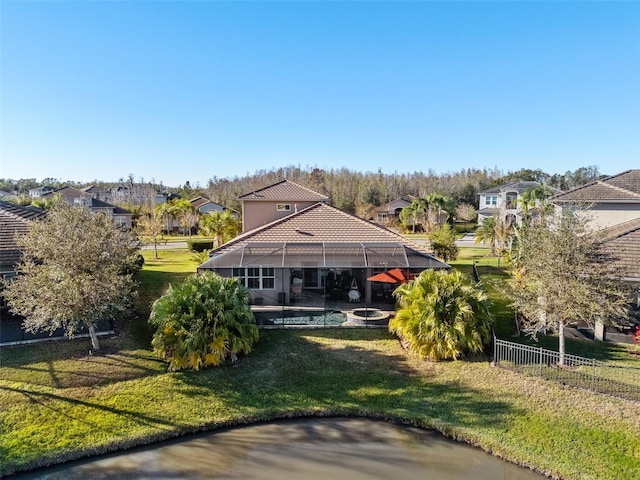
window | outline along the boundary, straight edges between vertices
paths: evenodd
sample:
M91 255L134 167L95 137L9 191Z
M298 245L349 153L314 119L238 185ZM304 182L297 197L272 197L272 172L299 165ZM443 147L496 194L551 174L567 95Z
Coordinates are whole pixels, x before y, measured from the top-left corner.
M271 267L249 267L245 268L233 268L233 277L237 278L241 284L251 289L262 290L275 289L275 268Z
M486 196L485 199L485 206L496 206L498 197L496 196Z
M279 211L291 211L291 204L277 204L276 206L276 210Z

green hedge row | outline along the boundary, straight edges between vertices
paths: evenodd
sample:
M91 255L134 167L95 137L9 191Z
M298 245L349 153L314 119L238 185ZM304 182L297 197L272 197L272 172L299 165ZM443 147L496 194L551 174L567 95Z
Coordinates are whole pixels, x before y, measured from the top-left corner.
M187 244L188 249L197 252L201 252L213 249L214 240L189 240Z

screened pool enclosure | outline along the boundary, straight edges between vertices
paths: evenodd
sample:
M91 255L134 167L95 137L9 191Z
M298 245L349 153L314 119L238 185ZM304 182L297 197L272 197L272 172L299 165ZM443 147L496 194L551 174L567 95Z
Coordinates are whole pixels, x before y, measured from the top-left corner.
M360 306L384 305L388 309L393 309L393 300L391 293L397 285L389 283L367 281L372 275L392 269L402 269L408 279L428 268L442 269L450 267L432 256L399 242L370 243L284 242L277 243L247 242L214 251L209 259L198 267L199 271L212 270L226 277L235 277L252 290L255 304L267 306L288 306L316 308L320 311L342 311Z

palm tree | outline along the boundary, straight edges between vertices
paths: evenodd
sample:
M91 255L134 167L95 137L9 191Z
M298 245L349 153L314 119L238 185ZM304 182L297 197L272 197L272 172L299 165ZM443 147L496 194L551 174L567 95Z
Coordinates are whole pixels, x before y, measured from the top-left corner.
M210 273L199 273L186 279L183 283L176 286L170 286L169 291L153 303L150 322L156 329L152 342L154 351L169 362L169 369L173 371L188 368L197 370L202 367L219 365L227 361L235 362L239 354L249 354L259 335L249 303L251 292L234 278L226 278Z
M184 230L188 230L189 237L191 237L191 229L197 224L198 212L193 206L189 200L185 199L176 199L171 202L170 211L174 217L178 218L181 226Z
M509 222L500 219L496 221L495 228L495 241L497 252L500 258L505 252L509 248L511 241L515 234L515 227Z
M441 213L447 213L447 221L453 214L454 206L452 201L447 197L443 195L435 193L431 193L422 198L422 209L424 217L423 226L426 232L431 232L438 226Z
M172 207L171 202L164 202L159 204L155 207L156 213L162 217L163 221L163 226L167 233L169 232L169 219L172 215L171 211Z
M420 216L421 208L420 199L414 199L411 204L403 208L400 212L399 216L401 223L405 230L408 230L409 221L411 221L412 229L412 233L415 233L415 230L419 214Z
M450 359L457 359L465 353L479 352L490 342L493 319L488 309L486 293L459 271L448 272L444 271L425 270L414 280L399 287L394 293L400 307L395 316L389 323L389 330L402 338L408 345L409 349L420 356L431 360Z
M525 190L521 193L519 202L526 218L529 210L539 206L541 215L544 215L548 209L548 198L553 195L553 192L546 184L542 183L539 185Z
M216 239L216 247L219 247L227 241L237 236L240 230L240 221L228 210L223 211L215 211L203 216L200 222L200 232L207 236L213 235Z
M475 243L479 243L483 242L489 244L491 248L491 253L495 254L496 247L497 231L497 220L496 216L492 216L483 219L482 223L477 227L474 234L475 236Z

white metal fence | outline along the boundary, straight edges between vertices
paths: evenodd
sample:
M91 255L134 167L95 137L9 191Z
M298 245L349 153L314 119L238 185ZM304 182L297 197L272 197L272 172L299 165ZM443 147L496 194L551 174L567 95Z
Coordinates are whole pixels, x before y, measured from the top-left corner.
M589 389L595 392L607 394L640 402L640 367L609 364L597 360L566 354L561 365L559 352L497 339L494 339L494 365L513 370L526 375L536 376L555 381L574 387Z

